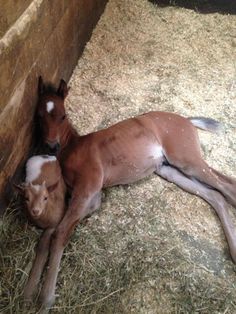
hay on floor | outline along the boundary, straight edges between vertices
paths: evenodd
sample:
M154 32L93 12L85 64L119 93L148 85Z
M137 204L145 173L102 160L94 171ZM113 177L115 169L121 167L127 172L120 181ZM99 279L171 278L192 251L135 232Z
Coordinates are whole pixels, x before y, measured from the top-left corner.
M101 211L91 217L87 225L78 227L64 254L57 289L59 296L52 312L61 313L235 313L236 281L235 271L221 227L213 211L206 203L153 175L136 184L111 188L104 191ZM177 112L185 116L210 116L224 123L224 130L218 135L199 132L204 155L209 164L229 175L235 175L236 166L236 70L235 66L236 28L236 16L214 14L204 15L185 9L170 7L160 8L145 0L110 0L102 17L75 70L70 82L71 90L67 100L68 115L80 134L84 134L110 125L122 119L151 110L161 110ZM7 211L1 226L0 313L24 313L21 301L22 291L33 256L33 249L40 232L32 227L24 228L25 221L18 207ZM34 307L26 313L35 313Z

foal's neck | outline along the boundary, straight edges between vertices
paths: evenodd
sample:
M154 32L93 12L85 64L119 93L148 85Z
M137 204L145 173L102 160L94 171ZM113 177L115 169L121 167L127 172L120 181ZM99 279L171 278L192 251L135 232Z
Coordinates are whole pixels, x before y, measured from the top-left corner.
M62 137L61 146L62 149L64 149L75 139L80 137L80 136L69 122L68 122Z

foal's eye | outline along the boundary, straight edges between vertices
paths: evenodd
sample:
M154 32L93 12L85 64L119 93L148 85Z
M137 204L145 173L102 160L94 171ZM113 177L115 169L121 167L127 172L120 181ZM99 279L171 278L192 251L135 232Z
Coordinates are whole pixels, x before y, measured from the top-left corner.
M63 115L61 119L62 121L66 119L64 118L67 116Z
M49 197L44 197L44 201L46 201L48 198Z

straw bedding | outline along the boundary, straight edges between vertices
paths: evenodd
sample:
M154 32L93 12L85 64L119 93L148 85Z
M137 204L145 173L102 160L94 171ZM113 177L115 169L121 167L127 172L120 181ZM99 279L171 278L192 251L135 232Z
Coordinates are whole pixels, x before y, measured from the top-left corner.
M230 259L227 245L220 225L214 212L206 203L154 175L131 186L121 186L104 190L102 209L90 218L87 224L78 227L65 251L60 272L57 289L59 296L52 312L59 313L235 313L236 284L235 267ZM224 130L217 135L199 131L204 156L210 165L229 175L235 175L236 129L236 71L235 67L236 27L236 16L215 14L203 15L193 11L172 7L160 8L144 0L110 0L74 72L70 82L71 89L66 104L70 119L81 135L110 125L122 119L151 110L172 111L187 116L210 116L224 123ZM4 217L1 227L1 254L0 313L25 313L22 304L22 291L33 257L33 249L40 232L32 226L25 227L25 220L18 206L13 204ZM34 306L26 313L36 313Z

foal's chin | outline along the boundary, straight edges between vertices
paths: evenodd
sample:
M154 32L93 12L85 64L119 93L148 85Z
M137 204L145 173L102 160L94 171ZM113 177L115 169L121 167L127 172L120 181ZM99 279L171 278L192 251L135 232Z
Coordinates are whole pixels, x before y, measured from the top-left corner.
M51 146L47 143L44 143L43 149L43 153L49 155L58 156L58 155L60 151L60 144L58 143L53 146Z

